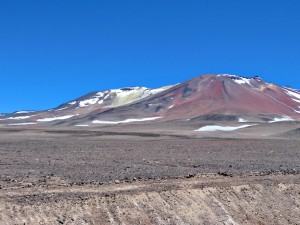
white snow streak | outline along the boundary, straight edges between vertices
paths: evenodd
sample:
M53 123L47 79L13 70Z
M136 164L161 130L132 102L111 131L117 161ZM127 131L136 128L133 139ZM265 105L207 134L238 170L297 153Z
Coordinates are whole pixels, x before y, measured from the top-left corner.
M242 118L239 118L239 122L241 123L248 122L248 121Z
M225 126L211 125L202 127L194 131L210 131L208 132L213 131L231 131L244 128L249 127L256 125L256 124L252 125L244 125L235 127L231 126Z
M60 110L68 109L68 107L63 107L65 108L60 108L53 111L62 111Z
M285 92L290 96L292 97L291 99L296 102L299 103L300 103L300 93L296 92L297 91L292 91L288 89L284 88ZM300 111L294 110L296 113L300 113Z
M35 111L20 111L16 112L16 114L24 114L33 112Z
M292 110L297 113L300 113L300 111L295 110L294 108L278 100L272 96L268 94L265 94L275 100L277 102Z
M273 121L269 121L269 123L281 122L286 121L296 121L294 119L288 116L283 116L285 117L278 118L274 118L274 120Z
M104 94L103 92L99 92L97 93L90 99L89 99L82 101L79 102L79 107L84 107L95 104L101 99L99 98L102 98Z
M239 84L247 84L253 87L251 83L250 84L250 79L239 77L239 78L234 80L234 82L238 83Z
M219 77L225 76L231 78L232 78L233 81L239 84L247 84L251 86L252 88L253 86L250 81L251 81L251 78L246 78L235 75L229 74L220 74L216 76Z
M74 126L81 127L88 127L90 125L86 124L82 124L80 125L76 125Z
M296 98L296 99L300 100L300 94L296 92L288 90L289 89L284 89L288 95L289 95Z
M126 123L139 122L148 121L155 120L160 118L162 117L147 117L149 118L133 119L128 119L121 121L108 121L94 120L93 123L96 124L115 124Z
M15 123L13 124L7 124L10 126L20 126L31 125L38 124L36 123Z
M21 120L30 118L32 116L20 116L16 117L10 117L2 119L0 119L1 120Z
M57 120L63 120L68 119L75 116L76 115L68 115L64 116L58 117L46 118L36 120L39 122L49 122Z
M300 103L300 100L299 100L292 98L293 101Z

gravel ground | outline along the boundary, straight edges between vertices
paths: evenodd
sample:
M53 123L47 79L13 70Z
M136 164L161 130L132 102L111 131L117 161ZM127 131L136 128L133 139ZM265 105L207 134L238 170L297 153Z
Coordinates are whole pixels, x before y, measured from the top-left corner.
M136 134L123 135L114 133L75 132L44 132L0 131L0 224L202 224L299 224L300 206L300 140L292 140L187 139L179 136Z
M88 182L92 181L105 182L113 180L133 180L134 178L145 179L170 178L183 177L196 174L207 173L241 174L250 172L267 173L278 171L289 173L298 173L300 169L300 140L225 140L220 139L210 140L196 139L184 140L173 139L169 140L155 139L122 140L118 139L112 140L90 138L89 136L81 137L67 136L58 138L54 136L39 137L29 136L5 138L0 138L0 177L4 179L8 178L16 180L22 180L30 177L41 178L47 176L56 176L64 180L72 182Z

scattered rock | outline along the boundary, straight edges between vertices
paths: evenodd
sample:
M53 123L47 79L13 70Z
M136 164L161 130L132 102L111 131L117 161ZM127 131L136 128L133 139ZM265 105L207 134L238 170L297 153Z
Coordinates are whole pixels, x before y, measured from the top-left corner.
M189 174L185 177L187 178L191 178L195 177L195 174Z

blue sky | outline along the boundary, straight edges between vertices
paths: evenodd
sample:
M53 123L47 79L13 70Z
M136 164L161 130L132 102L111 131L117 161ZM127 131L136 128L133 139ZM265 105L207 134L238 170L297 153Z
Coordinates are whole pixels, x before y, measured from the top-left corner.
M8 112L24 109L48 109L92 91L130 86L139 86L156 87L181 82L202 74L213 73L227 73L248 76L260 75L264 80L284 85L289 85L300 89L300 28L300 1L296 0L285 1L281 0L180 0L128 0L124 1L106 0L80 0L59 0L31 1L31 0L0 1L0 76L1 80L0 97L0 112Z

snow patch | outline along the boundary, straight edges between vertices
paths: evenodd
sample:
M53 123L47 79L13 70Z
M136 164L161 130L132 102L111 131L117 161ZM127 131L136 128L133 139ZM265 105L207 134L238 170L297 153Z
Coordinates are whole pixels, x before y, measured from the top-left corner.
M113 89L105 91L99 92L92 96L87 99L83 99L80 101L74 101L67 104L74 104L78 103L80 108L85 107L96 104L96 103L101 104L103 104L106 99L111 98L111 103L103 107L106 107L104 108L116 107L122 105L131 103L145 98L149 96L163 91L171 87L172 86L167 86L169 87L164 87L155 89L151 89L144 87L128 87L117 89Z
M84 107L95 104L103 97L104 93L103 92L99 92L97 93L90 99L89 99L82 101L79 102L79 107Z
M17 111L16 114L25 114L30 113L35 111Z
M160 118L162 117L147 117L149 118L133 119L128 119L121 121L107 121L95 120L91 123L98 124L113 124L128 123L137 122L150 121L155 120Z
M85 107L91 105L96 104L98 100L98 98L94 98L90 99L82 101L79 102L79 107Z
M90 125L86 124L82 124L80 125L76 125L74 126L81 127L88 127Z
M36 120L39 122L49 122L57 120L63 120L68 119L75 116L76 115L68 115L64 116L58 117L46 118Z
M211 125L202 127L194 131L210 131L208 132L215 131L231 131L244 128L249 127L256 125L257 124L252 125L246 124L248 125L236 126L238 127L229 126L225 126Z
M53 111L60 111L66 109L68 109L68 107L62 107L64 108L60 108Z
M299 100L292 98L293 101L300 103L300 100Z
M251 86L252 88L253 86L250 81L252 81L250 80L254 78L245 78L240 76L228 74L220 74L218 75L217 76L217 77L221 77L223 76L231 78L235 83L240 84L247 84Z
M273 121L269 121L269 123L281 122L286 121L296 121L294 119L288 116L283 116L285 117L278 118L274 118L274 120Z
M248 122L248 121L242 118L239 118L239 122L241 123Z
M15 123L13 124L7 124L10 126L20 126L31 125L38 124L36 123Z
M300 93L299 93L292 91L289 90L284 88L285 92L292 97L296 98L296 99L300 100Z
M1 120L21 120L30 118L32 116L20 116L16 117L9 117L4 119L0 119Z
M300 111L295 110L295 109L288 105L278 100L272 96L268 94L265 94L270 97L279 103L292 110L297 113L300 113Z
M235 79L234 81L239 84L247 84L251 86L253 85L250 83L250 79L245 78L241 78L239 79Z
M169 106L171 107L167 107L170 109L174 107L174 105Z

